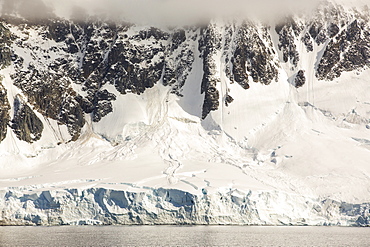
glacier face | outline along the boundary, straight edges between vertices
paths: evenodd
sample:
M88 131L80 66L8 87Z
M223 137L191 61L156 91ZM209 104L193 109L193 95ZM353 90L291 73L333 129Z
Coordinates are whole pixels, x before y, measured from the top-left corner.
M139 192L131 192L98 188L85 189L70 189L29 193L18 189L12 189L1 195L5 200L0 203L3 209L0 220L0 225L91 225L124 224L207 224L260 225L328 225L351 226L368 226L370 222L369 208L370 204L349 204L328 199L321 201L299 195L289 194L277 191L261 192L250 192L245 193L236 189L227 189L221 190L216 193L208 194L205 189L201 195L196 195L176 189L149 189Z
M265 23L252 20L213 20L205 25L172 28L141 26L128 23L120 24L97 19L71 20L56 18L33 21L5 15L1 21L0 144L0 209L0 224L228 224L369 225L370 179L370 86L369 82L370 44L369 12L365 9L348 9L330 2L324 2L312 13L301 16L290 16L277 23Z

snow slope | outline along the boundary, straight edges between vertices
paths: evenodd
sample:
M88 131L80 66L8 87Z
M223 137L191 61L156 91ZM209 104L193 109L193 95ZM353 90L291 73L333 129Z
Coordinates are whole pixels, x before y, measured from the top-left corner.
M275 84L287 89L281 93L275 94L275 86L253 85L250 91L242 91L234 97L242 104L217 111L202 123L198 116L190 115L179 104L178 97L168 93L169 88L159 85L138 96L133 96L129 102L122 98L115 101L115 111L100 123L88 123L79 141L45 149L36 157L27 157L25 152L18 156L26 162L15 162L21 164L10 167L4 149L10 146L10 137L2 145L2 170L0 184L2 191L14 191L21 195L35 194L38 199L44 190L57 195L51 197L60 203L67 201L64 188L74 188L81 193L94 194L89 188L100 188L139 193L147 195L161 188L165 190L175 189L189 193L200 198L207 192L210 196L242 193L241 199L251 191L258 199L252 204L259 211L258 216L235 215L223 220L219 218L209 221L188 218L182 222L194 223L300 224L296 219L307 219L301 224L354 224L358 218L346 221L338 211L341 202L359 204L370 201L370 145L370 132L364 123L368 123L370 109L369 98L368 70L358 75L349 73L338 81L318 83L314 90L316 105L306 101L296 101L304 92L298 91L283 79ZM281 217L291 211L284 202L288 196L294 213L300 209L309 210L312 205L300 204L302 200L310 200L321 205L324 199L334 200L336 217L315 216L316 220L311 217L312 212L307 215L302 213L294 217L289 213L284 221ZM31 209L23 211L21 201L14 199L14 206L7 205L3 220L17 212L22 215L35 214ZM89 213L71 217L73 211L65 210L63 223L78 223L80 219L96 219ZM176 220L154 220L145 213L137 223L180 223ZM207 209L216 214L226 214L220 209ZM45 216L43 220L33 222L44 224L51 220ZM222 200L217 199L215 204L227 208ZM127 219L115 223L136 223ZM98 223L108 223L107 219L99 218ZM116 110L128 103L130 108ZM347 80L353 81L349 91ZM253 217L257 219L248 220L244 217ZM114 147L107 140L114 141Z
M201 92L202 64L197 47L193 47L195 58L191 71L181 91L182 97L171 93L172 86L163 86L163 78L153 87L140 94L120 94L113 85L107 84L103 88L117 95L112 111L99 122L93 122L88 114L80 138L75 142L66 142L70 137L66 128L55 121L38 115L45 127L42 139L32 144L20 141L9 127L6 139L0 143L0 209L0 224L173 224L227 224L370 225L370 70L347 72L332 81L318 81L315 76L315 65L323 47L315 45L314 51L309 54L302 44L298 49L301 59L297 68L293 72L288 63L281 63L278 80L268 85L251 82L249 90L245 90L228 79L225 70L225 55L220 52L214 55L216 74L220 79L218 85L220 107L201 120L204 96ZM12 84L7 67L2 72L9 99L22 92ZM305 85L297 89L292 84L291 78L299 68L304 68L307 78ZM235 101L225 107L224 100L227 95L231 95ZM225 30L219 27L217 31L224 35ZM273 29L269 35L277 37Z

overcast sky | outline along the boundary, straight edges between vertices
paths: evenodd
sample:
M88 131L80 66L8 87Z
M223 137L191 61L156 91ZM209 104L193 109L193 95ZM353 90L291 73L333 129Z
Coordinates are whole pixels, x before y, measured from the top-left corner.
M15 8L22 16L33 17L46 17L51 10L59 16L68 17L75 16L83 16L83 13L90 15L99 15L103 14L113 19L124 17L130 21L138 22L139 21L150 23L156 22L179 23L188 23L200 21L204 19L216 17L241 15L246 16L255 16L259 18L267 18L279 16L288 13L290 10L295 12L304 10L309 11L316 5L318 0L0 0L3 4L2 8L2 12L12 12ZM370 2L370 0L336 0L353 3L356 2L364 4Z

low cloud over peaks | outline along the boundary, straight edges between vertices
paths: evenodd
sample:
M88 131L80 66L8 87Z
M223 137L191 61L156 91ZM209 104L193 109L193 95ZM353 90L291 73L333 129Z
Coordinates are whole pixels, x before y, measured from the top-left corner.
M28 18L47 18L53 15L68 18L79 18L83 19L86 16L102 16L114 20L123 20L148 24L163 23L170 24L189 24L198 22L212 18L237 17L273 18L288 14L292 12L309 11L316 6L319 0L313 0L309 1L303 0L201 0L101 0L14 0L0 0L1 6L1 10L3 14L16 14Z

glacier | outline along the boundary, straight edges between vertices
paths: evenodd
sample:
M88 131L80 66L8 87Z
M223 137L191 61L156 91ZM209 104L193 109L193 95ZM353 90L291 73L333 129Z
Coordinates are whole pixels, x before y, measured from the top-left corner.
M245 192L235 189L225 188L209 195L204 188L201 194L195 194L175 189L155 189L145 188L140 191L132 192L100 188L80 189L71 189L33 192L25 191L19 188L9 190L1 195L5 200L0 204L4 209L0 221L0 225L81 225L144 224L148 225L159 224L198 224L207 225L211 224L226 225L300 225L349 226L369 226L369 214L370 204L350 204L329 199L319 200L300 195L292 194L276 191Z
M191 27L172 29L127 24L121 26L94 20L84 22L61 19L31 23L13 15L1 20L0 145L0 225L95 225L118 224L195 224L260 225L317 225L370 226L370 218L370 35L370 11L343 7L327 1L310 16L293 16L279 23L264 23L251 21L213 20L204 27Z

